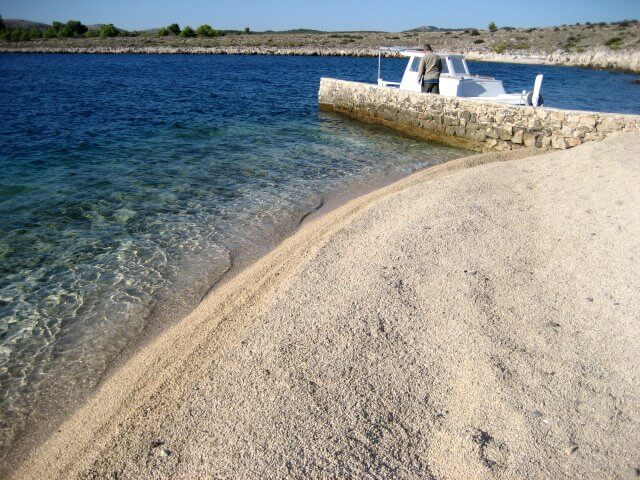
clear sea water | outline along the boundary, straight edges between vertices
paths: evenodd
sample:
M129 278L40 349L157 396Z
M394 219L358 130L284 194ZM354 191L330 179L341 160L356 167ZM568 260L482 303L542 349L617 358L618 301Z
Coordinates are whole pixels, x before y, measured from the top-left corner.
M277 244L329 196L360 189L406 175L418 169L469 153L428 143L317 111L317 92L320 75L374 83L378 59L304 57L103 55L31 55L1 54L0 69L0 451L5 451L27 422L46 422L53 412L65 411L96 385L110 365L151 326L160 326L187 313L230 267ZM471 63L472 71L502 78L508 91L530 89L536 72L546 73L544 92L547 106L640 113L640 87L632 83L633 75L571 68ZM385 60L385 77L398 78L405 64L400 60Z

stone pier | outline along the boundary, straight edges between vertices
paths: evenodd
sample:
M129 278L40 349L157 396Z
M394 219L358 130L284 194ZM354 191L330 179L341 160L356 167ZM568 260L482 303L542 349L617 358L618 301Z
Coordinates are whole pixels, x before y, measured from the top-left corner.
M620 131L640 133L640 115L632 115L563 110L543 107L532 107L509 105L475 99L445 97L437 95L417 93L369 84L324 78L320 82L319 105L321 110L337 112L367 122L381 124L409 134L446 144L478 151L499 150L509 150L524 147L535 147L545 149L564 149L576 146L584 142L603 139L609 134Z

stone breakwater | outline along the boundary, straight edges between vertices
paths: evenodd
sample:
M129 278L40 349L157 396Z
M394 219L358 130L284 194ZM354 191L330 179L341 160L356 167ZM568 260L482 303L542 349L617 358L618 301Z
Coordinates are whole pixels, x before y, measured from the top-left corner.
M640 52L632 52L626 51L616 52L606 49L599 49L580 52L567 52L559 50L552 53L530 53L532 54L507 52L501 54L485 51L472 51L464 52L468 60L478 61L529 64L571 66L598 69L617 70L640 73Z
M203 54L256 55L313 56L332 56L371 57L379 55L376 47L326 47L309 45L288 47L263 45L255 46L207 46L187 45L179 46L157 45L102 45L94 46L60 45L55 46L35 43L17 46L8 44L0 45L0 53L61 53L84 54ZM525 53L507 52L500 54L489 51L473 50L467 51L457 50L450 53L466 55L469 60L478 61L571 66L599 69L617 70L640 73L640 52L601 50L591 50L579 53L559 51L552 53ZM384 56L391 57L398 55L388 53Z
M603 139L610 134L618 131L640 133L640 115L630 115L561 110L541 107L537 108L502 104L474 99L456 98L411 92L369 84L324 78L320 82L319 105L321 110L337 112L366 122L380 124L433 141L477 151L510 150L525 147L535 147L545 149L565 149L590 141Z

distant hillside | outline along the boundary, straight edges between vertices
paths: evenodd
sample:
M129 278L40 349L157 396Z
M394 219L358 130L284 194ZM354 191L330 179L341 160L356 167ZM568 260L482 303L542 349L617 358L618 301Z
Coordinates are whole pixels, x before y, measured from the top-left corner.
M408 32L422 33L433 32L456 31L465 30L463 29L458 29L442 28L434 26L422 26L409 30L405 31Z
M298 29L293 29L281 31L268 30L260 33L277 34L322 34L327 32L319 30L311 29L300 28Z
M8 28L34 29L43 30L47 29L50 26L47 24L27 20L17 19L3 19L4 24Z

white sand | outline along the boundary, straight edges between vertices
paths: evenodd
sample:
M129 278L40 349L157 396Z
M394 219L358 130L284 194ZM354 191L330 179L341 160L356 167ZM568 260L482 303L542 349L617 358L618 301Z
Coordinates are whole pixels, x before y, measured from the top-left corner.
M521 156L479 155L432 168L358 199L309 224L266 257L217 290L194 313L147 346L107 380L97 394L36 451L15 477L20 478L239 478L278 477L439 478L638 478L640 455L640 136L623 135L566 151L496 163L485 163Z

